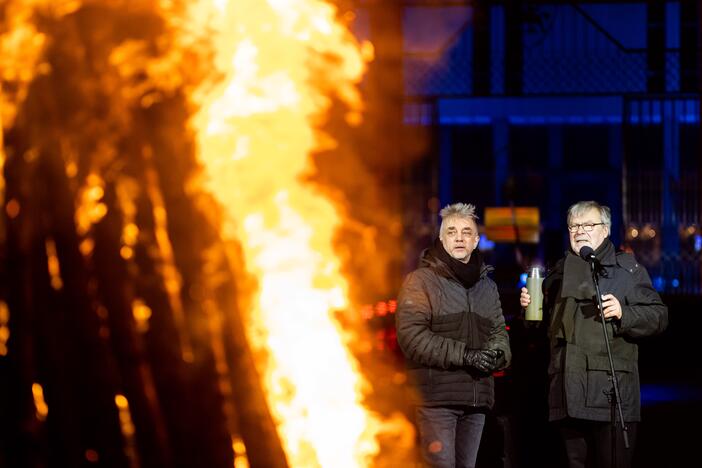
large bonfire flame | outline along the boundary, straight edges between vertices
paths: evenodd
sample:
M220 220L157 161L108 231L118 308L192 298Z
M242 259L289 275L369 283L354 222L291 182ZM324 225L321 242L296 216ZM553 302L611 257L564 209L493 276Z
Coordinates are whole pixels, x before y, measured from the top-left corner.
M197 140L199 159L204 168L204 184L226 212L221 236L240 245L247 274L254 278L252 291L243 291L249 306L244 318L270 408L290 466L370 466L380 451L379 439L387 431L412 442L412 426L399 415L388 422L362 405L370 389L348 347L351 337L334 318L335 312L349 308L348 285L333 247L333 237L343 220L338 207L306 181L314 173L310 155L338 144L321 130L334 99L349 110L345 120L352 126L361 121L362 102L357 88L373 50L369 43L359 44L339 18L336 8L324 0L192 0L188 2L161 0L154 3L177 35L175 51L164 61L153 60L145 67L163 89L184 88L197 109L190 123ZM13 88L0 93L0 129L11 127L34 74L52 73L39 62L45 38L32 28L32 7L54 8L56 18L80 9L81 1L35 0L26 4L13 1L7 14L11 34L0 35L0 50L17 54L0 57L0 82L13 82ZM158 251L165 265L163 274L185 363L194 361L180 297L181 284L167 232L166 209L152 172L148 173L146 193L154 209L154 229ZM106 215L105 181L99 174L86 173L77 197L76 224L81 253L89 258L93 248L89 230ZM169 81L168 64L178 60L179 52L203 45L210 48L215 68L206 83L194 89L175 79ZM132 261L139 236L133 200L138 189L117 183L123 222L121 258ZM130 59L143 53L136 43L125 42L109 59L126 77L144 64L130 66ZM53 289L62 290L61 270L53 241L46 243ZM147 329L151 310L139 299L134 300L134 315L139 331ZM132 426L127 398L120 394L114 398L124 426ZM16 217L20 206L12 199L5 208L10 218ZM66 161L66 175L76 177L78 162ZM0 300L0 332L6 321L6 304ZM4 182L0 176L0 203L4 203ZM139 102L145 109L152 104L147 95ZM0 170L5 161L0 138ZM201 189L196 181L188 193ZM0 340L0 356L5 342ZM15 73L24 69L26 76Z
M332 89L354 111L360 110L360 97L355 87L364 70L363 50L335 17L335 8L321 0L243 0L200 3L191 17L206 17L215 30L216 62L225 79L217 88L197 95L202 108L194 122L199 138L202 159L206 166L209 186L230 215L226 235L240 239L244 249L248 270L258 278L259 290L250 318L249 336L255 348L263 352L264 385L291 466L365 466L378 451L376 437L382 424L361 405L364 387L357 363L345 346L344 333L331 315L334 310L347 307L347 286L332 248L333 234L341 221L332 203L302 181L309 170L310 153L330 141L315 127L330 106ZM347 116L350 123L358 120L358 113Z

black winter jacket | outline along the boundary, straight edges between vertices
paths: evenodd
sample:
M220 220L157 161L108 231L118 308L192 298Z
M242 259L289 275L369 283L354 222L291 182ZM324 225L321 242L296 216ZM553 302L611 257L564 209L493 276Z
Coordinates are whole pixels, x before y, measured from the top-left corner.
M512 357L496 284L486 276L492 268L482 265L480 279L468 290L456 279L447 265L427 251L423 255L420 268L409 274L405 280L399 295L396 322L398 342L406 358L410 377L417 386L419 399L416 403L428 406L463 405L492 408L494 401L494 384L493 377L471 368L462 367L465 348L499 349L505 354L500 368L507 367Z
M575 312L567 313L561 295L565 257L549 273L544 282L545 301L544 310L550 313L549 336L550 340L549 387L549 420L557 420L568 416L581 419L600 421L610 421L610 408L605 392L611 389L610 370L599 313L593 298L580 304ZM640 394L637 339L662 332L667 327L668 317L667 308L653 287L646 271L631 254L619 252L601 260L607 275L599 279L601 294L615 294L623 308L621 321L608 323L606 327L618 378L624 418L628 422L640 420Z

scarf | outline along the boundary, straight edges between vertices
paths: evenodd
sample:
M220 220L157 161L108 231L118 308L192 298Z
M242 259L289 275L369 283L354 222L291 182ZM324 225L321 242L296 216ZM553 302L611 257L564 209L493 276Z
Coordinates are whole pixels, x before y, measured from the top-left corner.
M561 297L571 297L581 300L591 300L595 295L594 282L593 284L590 264L584 260L577 254L569 250L566 255L564 266L563 279L563 285L561 293ZM614 265L616 261L614 244L608 239L604 239L602 243L595 251L595 256L602 267ZM600 272L601 276L607 273L603 268Z
M480 278L480 271L482 263L482 256L476 248L472 253L468 263L464 263L454 258L447 252L439 239L436 239L429 253L442 262L447 266L455 278L467 289L473 286Z
M560 294L556 301L555 315L551 325L551 335L565 339L569 341L573 339L574 324L576 314L581 313L587 316L598 313L597 309L594 304L596 294L592 276L590 264L575 253L569 250L566 254L562 272L558 271L554 272L554 280L562 279L562 284ZM595 251L595 256L599 262L601 267L599 274L604 278L607 274L605 267L614 265L616 261L616 254L615 247L609 239L605 239Z

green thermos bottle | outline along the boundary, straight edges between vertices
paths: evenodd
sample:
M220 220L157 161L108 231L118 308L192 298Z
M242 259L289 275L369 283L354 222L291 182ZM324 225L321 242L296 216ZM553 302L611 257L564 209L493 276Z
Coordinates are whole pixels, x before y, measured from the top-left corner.
M543 317L543 298L542 285L544 277L544 269L538 266L534 266L529 269L527 276L526 285L530 298L530 302L526 309L525 318L528 321L541 321Z

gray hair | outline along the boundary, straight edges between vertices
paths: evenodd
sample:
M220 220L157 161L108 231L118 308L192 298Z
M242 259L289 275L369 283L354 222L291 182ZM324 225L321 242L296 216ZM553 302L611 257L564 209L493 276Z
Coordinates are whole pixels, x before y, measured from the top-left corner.
M567 220L568 225L570 225L572 218L580 216L593 209L599 211L601 218L601 222L604 223L610 233L611 231L611 212L609 206L601 205L595 201L581 201L574 204L568 209Z
M445 231L445 222L450 219L455 218L460 218L474 221L477 225L478 216L475 214L476 209L475 205L463 203L455 203L446 206L442 209L441 209L439 213L442 219L439 237L443 239Z

